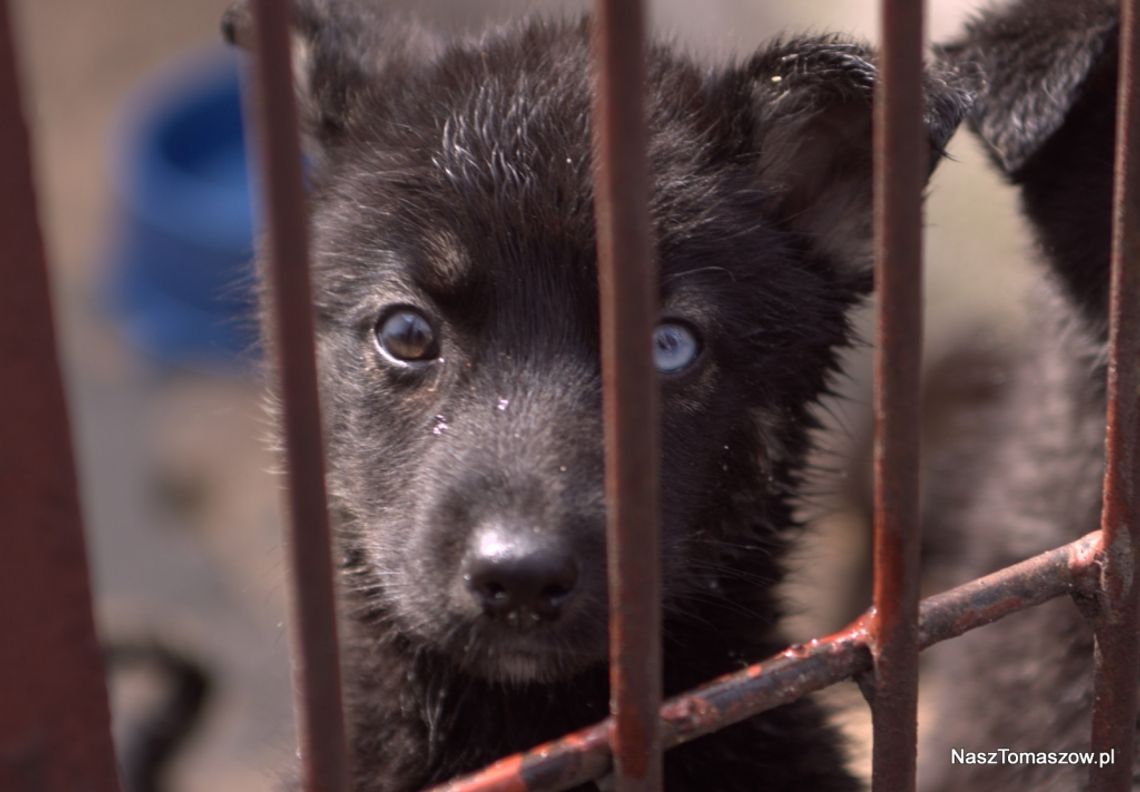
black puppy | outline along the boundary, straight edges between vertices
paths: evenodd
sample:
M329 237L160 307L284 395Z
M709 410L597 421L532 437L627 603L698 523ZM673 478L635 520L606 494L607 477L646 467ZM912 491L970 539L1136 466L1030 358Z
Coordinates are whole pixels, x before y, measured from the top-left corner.
M298 66L306 125L317 160L313 205L319 352L342 572L346 678L356 790L407 790L440 781L607 716L607 645L598 322L590 143L591 65L589 25L530 21L461 42L440 42L389 20L373 3L314 1L296 3ZM661 320L652 340L663 394L663 513L666 693L675 693L776 651L784 645L773 587L783 575L782 551L799 529L793 514L814 403L849 336L848 312L868 290L870 108L875 71L870 50L836 36L777 42L737 65L705 68L661 45L650 50L648 107L652 221L660 267ZM679 748L665 760L669 790L855 790L835 734L818 706L803 700ZM932 77L927 116L933 163L963 111L965 94ZM248 12L240 5L225 18L231 41L248 38Z
M940 475L934 500L948 508L931 514L927 530L956 536L959 550L958 581L974 577L1075 539L1098 527L1103 469L1105 353L1117 54L1117 4L1108 0L1021 0L975 19L961 40L942 49L941 58L977 74L977 100L968 120L998 165L1020 192L1023 211L1037 238L1049 276L1032 298L1034 328L1007 374L1004 393L988 412L977 415L971 444L958 450L954 475ZM1088 751L1090 737L1093 651L1092 631L1072 602L1064 599L1020 614L935 650L934 680L946 689L921 761L928 790L1071 790L1084 788L1089 770L1081 766L1007 765L951 765L951 750Z

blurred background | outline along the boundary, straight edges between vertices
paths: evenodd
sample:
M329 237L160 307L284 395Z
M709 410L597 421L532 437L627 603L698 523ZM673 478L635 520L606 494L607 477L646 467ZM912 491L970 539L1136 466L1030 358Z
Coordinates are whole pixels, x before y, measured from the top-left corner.
M200 658L216 680L205 722L176 766L175 789L187 792L267 790L292 754L278 481L269 471L275 461L264 448L247 268L253 212L245 185L236 90L237 59L218 44L218 23L226 0L14 0L27 108L35 146L41 210L54 277L56 309L79 459L100 628L108 640L158 639ZM988 170L976 142L962 133L933 181L928 205L927 360L938 395L970 390L961 361L1015 336L1022 324L1020 296L1033 275L1011 192ZM869 440L869 352L864 348L851 353L845 398L831 405L820 459L835 476L821 482L814 539L798 552L788 600L798 603L793 628L801 638L837 627L850 615L865 550L865 463ZM877 24L874 0L800 0L794 3L756 0L661 0L651 3L656 27L708 59L748 51L780 31L843 31L874 39ZM393 1L449 29L469 29L534 8L568 14L583 3L452 0ZM928 32L934 42L954 34L979 0L931 0ZM117 730L123 731L154 691L117 674L112 690ZM863 733L862 708L854 707L849 721L856 739Z

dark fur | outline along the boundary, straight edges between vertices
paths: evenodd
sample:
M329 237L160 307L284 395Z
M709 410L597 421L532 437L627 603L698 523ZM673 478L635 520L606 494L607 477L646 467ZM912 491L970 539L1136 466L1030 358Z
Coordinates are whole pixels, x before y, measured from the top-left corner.
M315 271L320 360L343 583L346 679L357 790L405 790L440 781L607 716L607 653L598 320L589 123L591 87L588 25L530 21L466 42L387 47L408 33L379 17L374 3L313 3L299 5L299 35L308 47L303 105L320 164L314 193ZM662 381L666 692L672 694L775 652L784 645L773 586L783 576L782 552L800 529L792 514L816 401L849 335L848 312L868 290L870 102L875 71L865 46L823 36L775 43L738 65L703 68L664 45L651 48L649 64L651 215L660 267L661 314L689 322L703 336L703 357L691 371ZM854 790L836 735L815 703L800 701L672 751L665 762L669 790ZM558 621L524 634L483 618L458 571L473 530L491 520L570 543L582 572L578 594ZM443 339L438 361L417 367L395 368L378 353L372 331L385 305L414 304L430 314ZM934 161L963 111L964 94L931 77L928 119ZM241 9L228 16L230 38L244 38Z
M978 98L969 121L1009 180L1020 189L1023 210L1036 236L1049 277L1033 297L1034 328L1007 374L1008 387L990 411L975 416L976 426L937 480L928 530L954 536L961 555L956 571L958 583L1078 538L1098 526L1103 461L1106 312L1117 55L1117 3L1100 0L1022 0L974 20L961 40L942 49L942 56L957 67L975 69ZM1075 790L1087 784L1088 768L1035 766L950 766L950 749L1050 751L1088 750L1091 719L1093 632L1072 601L1062 600L1019 614L937 649L935 675L943 690L922 761L928 790Z

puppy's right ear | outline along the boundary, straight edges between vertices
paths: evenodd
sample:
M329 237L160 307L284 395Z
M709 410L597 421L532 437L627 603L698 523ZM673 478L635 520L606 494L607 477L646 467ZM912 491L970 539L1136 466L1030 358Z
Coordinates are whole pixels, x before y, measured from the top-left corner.
M1004 171L1014 177L1056 134L1075 113L1076 105L1115 63L1119 8L1117 0L1020 0L984 12L967 24L964 34L957 40L936 48L938 59L972 76L975 99L969 121Z
M294 74L303 129L317 155L337 144L383 95L383 82L397 73L433 58L439 49L439 43L434 37L408 22L395 20L379 9L379 3L366 0L292 0ZM225 13L221 25L223 35L228 42L250 50L254 45L252 0L236 0Z
M874 53L865 45L832 35L779 41L760 50L726 77L744 111L731 116L738 130L742 130L754 155L769 211L845 271L864 278L869 287L872 204L872 105L877 72ZM970 96L957 84L953 70L927 71L924 78L926 143L929 148L927 177L941 158L948 141L969 106Z

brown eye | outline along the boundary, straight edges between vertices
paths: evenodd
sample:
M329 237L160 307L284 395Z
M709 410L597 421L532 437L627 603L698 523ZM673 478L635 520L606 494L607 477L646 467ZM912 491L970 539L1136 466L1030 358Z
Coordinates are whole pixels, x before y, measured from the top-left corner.
M423 314L416 310L408 308L400 308L385 315L377 325L376 335L379 346L385 354L396 361L405 362L425 361L434 358L438 355L438 343L433 326Z

